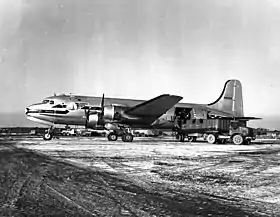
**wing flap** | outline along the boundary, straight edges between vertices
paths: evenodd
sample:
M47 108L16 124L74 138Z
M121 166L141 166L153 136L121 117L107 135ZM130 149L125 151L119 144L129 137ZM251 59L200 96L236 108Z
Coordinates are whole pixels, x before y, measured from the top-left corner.
M161 115L165 113L182 99L182 97L180 96L164 94L147 101L146 101L126 110L125 114L134 116L143 117L152 117L156 118L161 116Z

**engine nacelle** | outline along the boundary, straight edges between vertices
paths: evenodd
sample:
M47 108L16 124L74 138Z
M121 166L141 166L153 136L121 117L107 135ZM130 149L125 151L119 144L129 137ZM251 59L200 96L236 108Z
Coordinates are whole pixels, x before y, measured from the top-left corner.
M99 118L99 114L90 114L86 123L86 127L89 128L95 129L98 126L103 125L105 120L105 122L116 120L119 120L122 116L123 110L124 112L125 107L121 106L111 105L106 105L108 106L104 106L104 114L101 121Z
M103 119L108 120L116 120L121 117L122 114L125 108L125 107L113 105L108 105L110 106L105 106L104 109L104 114Z
M91 114L90 116L89 114L88 120L86 126L88 128L94 128L92 129L96 128L97 124L98 126L98 121L99 119L98 114Z

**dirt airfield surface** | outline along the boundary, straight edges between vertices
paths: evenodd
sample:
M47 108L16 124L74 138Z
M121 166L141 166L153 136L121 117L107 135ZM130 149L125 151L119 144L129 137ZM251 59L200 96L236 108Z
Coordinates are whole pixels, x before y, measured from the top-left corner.
M82 138L70 137L44 141L40 138L13 138L0 138L0 192L0 216L166 216L280 216L280 161L280 143L266 144L260 142L249 145L211 145L203 142L191 143L184 143L176 142L172 139L150 138L137 138L131 143L123 143L122 141L110 142L105 138Z

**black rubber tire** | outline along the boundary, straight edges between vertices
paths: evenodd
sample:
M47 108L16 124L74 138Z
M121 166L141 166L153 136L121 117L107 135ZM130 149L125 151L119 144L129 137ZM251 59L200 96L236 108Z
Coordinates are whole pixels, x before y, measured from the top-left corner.
M207 137L207 142L210 144L215 144L217 141L217 137L213 134L209 134Z
M118 138L117 134L113 132L109 133L107 137L109 141L116 141Z
M235 145L239 145L243 144L244 140L244 138L239 134L237 134L233 136L232 139L232 140Z
M43 139L47 141L51 140L53 138L53 134L48 132L45 132L43 135Z
M122 136L122 141L125 142L132 142L133 140L133 135L130 133L124 133Z

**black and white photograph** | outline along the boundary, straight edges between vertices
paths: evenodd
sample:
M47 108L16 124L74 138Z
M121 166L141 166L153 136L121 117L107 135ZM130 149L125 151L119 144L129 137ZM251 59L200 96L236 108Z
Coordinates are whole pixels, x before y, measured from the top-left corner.
M280 0L0 0L0 212L0 216L21 217L53 216L136 217L265 217L280 216L280 96Z

